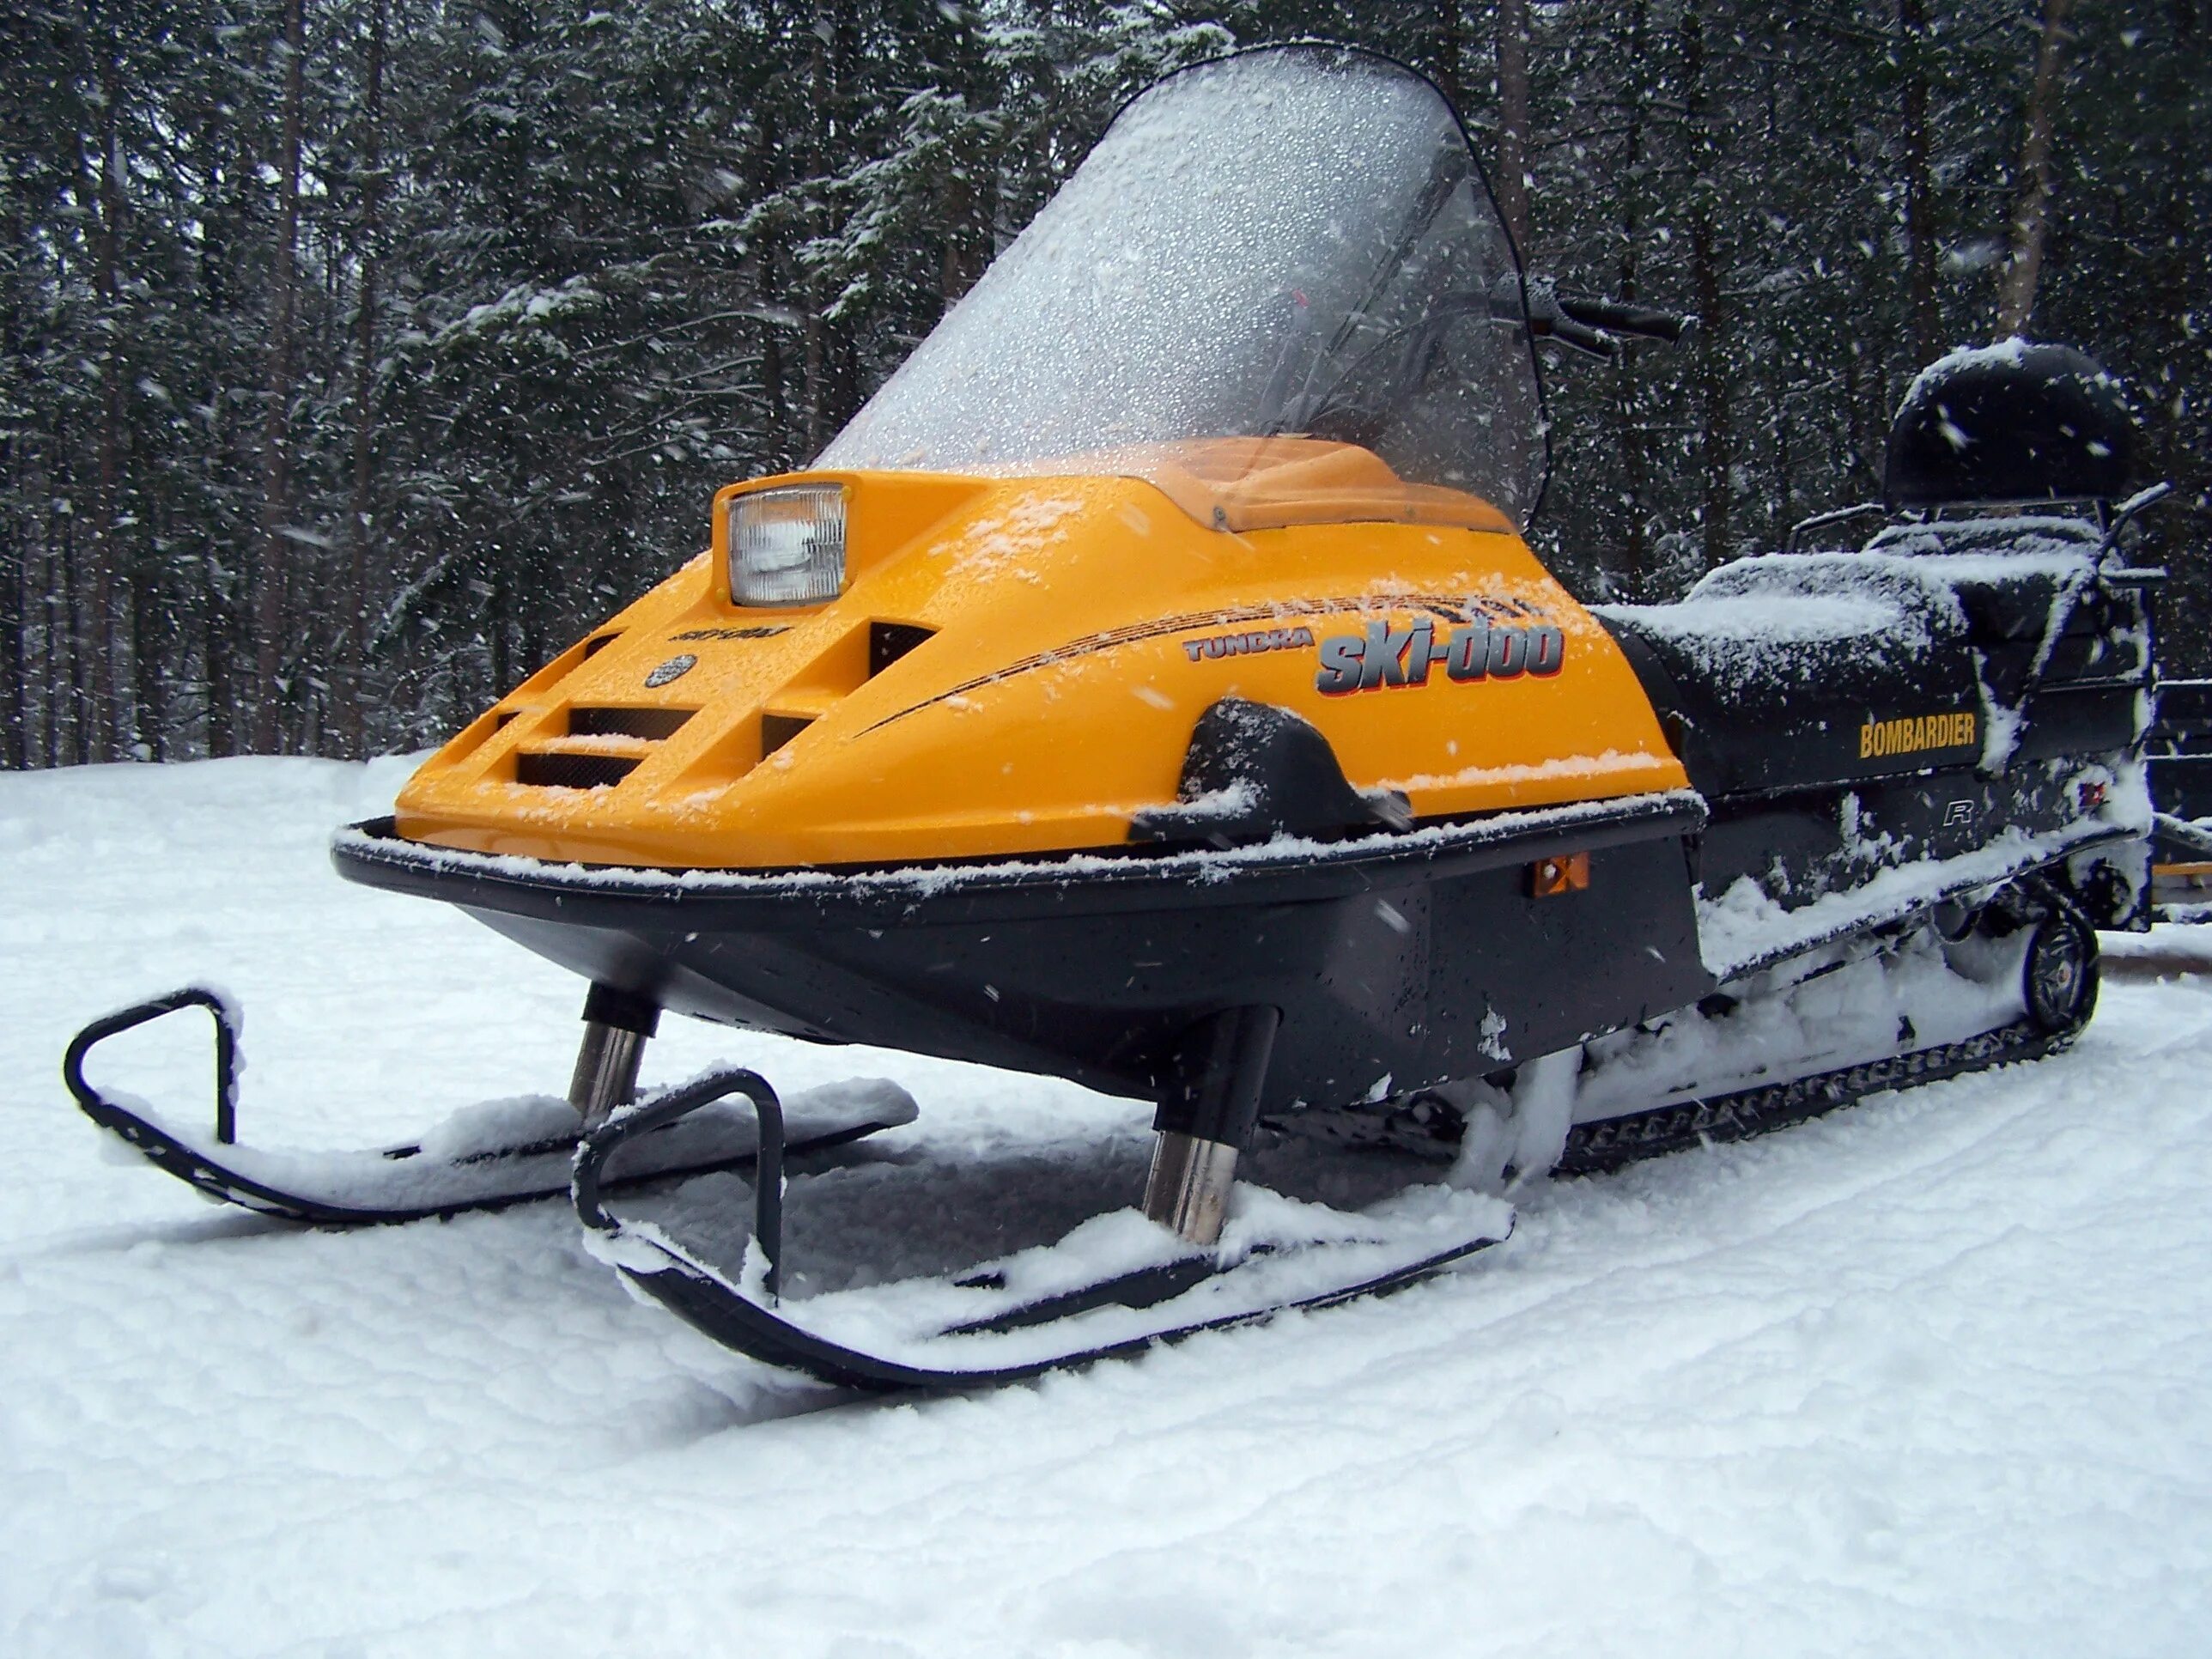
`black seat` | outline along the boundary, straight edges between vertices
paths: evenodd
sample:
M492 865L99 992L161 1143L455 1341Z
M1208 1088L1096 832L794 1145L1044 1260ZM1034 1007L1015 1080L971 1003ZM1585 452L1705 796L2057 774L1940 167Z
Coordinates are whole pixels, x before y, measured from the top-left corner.
M1595 607L1638 674L1696 787L1711 797L1770 793L2090 748L2123 748L2130 741L2142 651L2094 575L2100 535L2087 520L2024 516L1899 525L1882 531L1859 553L1783 554L1741 561L1711 573L1679 604Z
M1921 579L1891 560L1819 553L1749 559L1713 572L1677 605L1598 606L1596 615L1620 644L1662 720L1694 787L1710 797L1778 793L1974 761L1981 751L1981 702L1966 621L1944 583Z

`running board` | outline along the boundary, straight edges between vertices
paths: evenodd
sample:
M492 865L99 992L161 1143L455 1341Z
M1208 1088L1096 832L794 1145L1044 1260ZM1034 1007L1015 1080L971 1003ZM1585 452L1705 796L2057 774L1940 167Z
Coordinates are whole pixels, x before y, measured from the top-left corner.
M395 1224L509 1206L567 1195L580 1125L566 1102L532 1097L466 1109L419 1140L374 1150L319 1153L253 1149L235 1143L240 1020L234 1006L216 993L192 986L92 1021L71 1041L64 1060L64 1079L84 1115L160 1168L213 1200L294 1222L329 1227ZM215 1024L216 1114L212 1133L195 1133L163 1121L145 1103L104 1092L85 1078L85 1061L94 1047L122 1032L194 1006L209 1011ZM720 1111L636 1144L607 1182L611 1187L750 1167L760 1150L750 1115ZM795 1097L786 1152L825 1150L914 1121L916 1107L903 1090L884 1080L858 1080Z
M586 1139L576 1158L574 1199L591 1250L705 1335L750 1358L838 1387L877 1391L987 1387L1139 1352L1162 1342L1396 1290L1432 1275L1510 1235L1511 1210L1499 1200L1424 1187L1356 1215L1294 1202L1247 1186L1218 1248L1199 1251L1133 1209L1092 1218L1061 1241L952 1279L920 1281L786 1306L781 1301L783 1111L773 1089L756 1073L732 1067L619 1111ZM751 1237L735 1274L702 1260L654 1224L617 1218L605 1206L604 1166L623 1146L735 1095L750 1100L758 1118L761 1152Z

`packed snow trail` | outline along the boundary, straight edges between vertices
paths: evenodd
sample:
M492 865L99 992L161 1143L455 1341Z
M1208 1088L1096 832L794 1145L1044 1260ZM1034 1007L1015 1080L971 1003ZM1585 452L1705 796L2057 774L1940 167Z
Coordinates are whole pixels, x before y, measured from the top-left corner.
M2212 929L2112 943L2102 1011L2072 1054L1872 1103L1767 1139L1553 1187L1524 1203L1516 1238L1429 1287L977 1396L856 1406L750 1367L626 1296L560 1206L356 1234L311 1233L210 1208L163 1175L110 1163L58 1080L62 1044L90 1014L195 977L228 986L248 1008L242 1133L293 1146L354 1146L409 1133L465 1102L561 1087L574 1047L580 987L453 911L346 887L324 859L328 828L382 806L405 766L241 761L0 777L0 986L10 1181L0 1214L0 1650L11 1655L1350 1655L2201 1654L2212 1604ZM960 1152L1015 1172L1061 1168L1089 1133L1109 1137L1098 1174L1140 1164L1145 1109L1056 1084L884 1054L821 1048L671 1021L647 1060L649 1081L733 1059L795 1089L860 1073L896 1076L921 1103L902 1156L930 1170ZM198 1025L116 1054L116 1081L180 1114L206 1109L207 1039ZM818 1183L866 1197L900 1170L878 1158ZM894 1220L926 1257L937 1217L924 1202ZM988 1241L992 1216L958 1213L963 1248Z

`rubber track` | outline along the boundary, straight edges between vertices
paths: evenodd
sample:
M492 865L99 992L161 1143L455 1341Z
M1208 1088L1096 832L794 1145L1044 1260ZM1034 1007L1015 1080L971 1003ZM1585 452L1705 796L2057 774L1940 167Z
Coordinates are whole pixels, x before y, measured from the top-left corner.
M1553 1172L1568 1176L1607 1173L1647 1159L1705 1145L1747 1139L1819 1116L1870 1095L1945 1079L2063 1050L2079 1034L2080 1024L2053 1034L2025 1019L1967 1039L1796 1079L1663 1107L1573 1127Z

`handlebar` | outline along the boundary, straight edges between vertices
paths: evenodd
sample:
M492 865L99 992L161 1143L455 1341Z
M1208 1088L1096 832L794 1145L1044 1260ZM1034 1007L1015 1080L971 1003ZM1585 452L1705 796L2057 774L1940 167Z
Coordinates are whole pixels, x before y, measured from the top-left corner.
M1673 313L1638 305L1583 295L1558 293L1553 296L1559 311L1565 316L1592 329L1677 344L1698 326L1695 314Z
M1548 278L1529 278L1527 283L1527 319L1531 333L1599 357L1617 358L1625 337L1676 344L1695 330L1697 316L1593 296L1559 292Z

